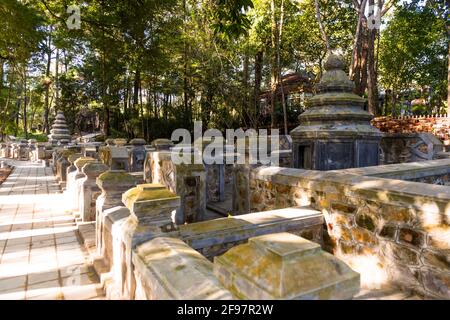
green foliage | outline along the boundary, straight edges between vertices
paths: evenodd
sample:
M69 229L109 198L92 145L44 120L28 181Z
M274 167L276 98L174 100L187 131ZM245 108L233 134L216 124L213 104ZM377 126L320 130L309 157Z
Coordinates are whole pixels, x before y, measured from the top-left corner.
M445 30L445 22L437 16L430 6L421 6L417 1L409 4L404 4L396 8L392 18L383 32L380 45L380 61L381 83L387 88L392 88L397 92L415 87L423 89L427 87L433 88L432 104L440 105L447 94L446 85L447 74L446 69L448 39Z

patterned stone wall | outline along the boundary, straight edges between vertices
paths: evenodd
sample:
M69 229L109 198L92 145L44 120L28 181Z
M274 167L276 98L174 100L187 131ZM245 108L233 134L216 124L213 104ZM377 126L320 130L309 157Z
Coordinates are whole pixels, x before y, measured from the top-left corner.
M406 289L415 291L428 296L450 299L450 188L445 186L420 184L404 181L362 176L346 173L310 171L303 170L261 167L252 171L250 183L250 203L252 211L269 210L298 205L310 205L324 214L327 231L324 235L325 248L352 265L355 270L361 273L362 283L367 286L379 286L385 283L394 283Z
M444 150L444 145L433 134L427 133L385 133L380 144L380 164L388 164L405 163L419 161L430 160L436 158L436 155Z
M432 117L403 117L399 118L385 117L378 117L372 120L372 124L383 132L392 133L412 133L427 132L432 133L447 145L450 145L450 117L440 116L436 116Z

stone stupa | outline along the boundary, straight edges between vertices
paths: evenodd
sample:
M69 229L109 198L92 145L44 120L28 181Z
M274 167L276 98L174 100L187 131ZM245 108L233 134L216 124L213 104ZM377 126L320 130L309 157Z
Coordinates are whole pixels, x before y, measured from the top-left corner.
M62 111L58 111L54 122L50 131L51 134L48 136L49 142L53 145L66 145L71 142L71 137L66 121L65 117Z
M318 94L308 100L308 109L299 116L300 125L290 132L293 142L294 167L303 169L322 170L332 170L379 165L379 146L382 134L378 129L372 126L370 122L374 116L363 108L365 100L361 97L353 93L354 84L347 75L344 70L345 65L341 57L330 53L324 66L326 71L323 75L317 87Z

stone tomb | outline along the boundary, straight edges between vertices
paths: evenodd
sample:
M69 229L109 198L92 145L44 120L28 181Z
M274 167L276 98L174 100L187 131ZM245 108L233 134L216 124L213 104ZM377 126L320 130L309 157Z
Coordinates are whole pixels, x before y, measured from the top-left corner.
M300 125L290 132L293 140L294 167L303 169L324 170L332 170L379 165L379 146L382 133L369 123L373 116L363 109L364 99L352 93L354 84L343 71L344 65L341 57L331 54L324 65L325 71L317 87L318 94L308 101L309 107L299 117Z

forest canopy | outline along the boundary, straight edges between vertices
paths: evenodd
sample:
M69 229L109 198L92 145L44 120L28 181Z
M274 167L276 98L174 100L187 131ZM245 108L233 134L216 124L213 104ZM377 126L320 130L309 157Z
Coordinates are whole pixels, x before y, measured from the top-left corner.
M355 83L355 93L367 98L367 109L375 115L398 115L408 112L418 114L448 114L449 102L449 45L450 41L449 10L445 1L357 0L125 0L121 1L103 0L0 0L0 134L44 139L58 110L63 111L73 134L101 131L105 137L143 137L149 141L161 137L169 137L172 130L182 127L191 129L195 120L202 120L204 128L280 128L283 133L297 124L297 117L306 108L305 100L314 93L314 86L320 78L325 57L331 51L341 54L346 62L349 75ZM418 101L413 110L405 110L405 102Z

